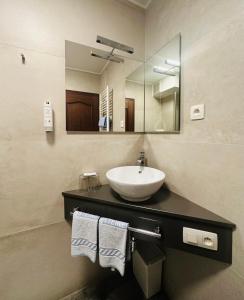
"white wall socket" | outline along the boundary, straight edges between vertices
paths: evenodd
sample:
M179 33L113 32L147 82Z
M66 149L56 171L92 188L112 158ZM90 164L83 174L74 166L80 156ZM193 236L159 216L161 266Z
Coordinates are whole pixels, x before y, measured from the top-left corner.
M200 120L205 118L205 105L203 104L199 104L197 105L191 106L190 113L191 120Z
M187 244L212 250L217 251L218 249L218 237L216 233L209 232L195 229L186 227L183 227L183 242Z

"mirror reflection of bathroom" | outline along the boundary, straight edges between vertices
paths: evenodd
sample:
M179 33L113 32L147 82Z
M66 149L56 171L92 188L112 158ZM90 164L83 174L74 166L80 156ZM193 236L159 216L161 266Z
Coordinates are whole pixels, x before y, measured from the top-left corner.
M88 132L90 131L99 133L118 132L144 132L144 82L132 82L127 80L131 73L145 63L130 57L131 53L127 53L120 55L124 52L114 49L109 57L103 50L76 43L69 41L65 41L65 78L66 100L66 130L69 132ZM106 49L109 47L101 45Z
M178 35L166 45L162 47L159 51L146 61L145 66L145 131L148 132L160 133L171 132L177 132L180 128L180 53L180 35Z
M128 133L128 131L133 131L140 132L144 131L144 99L145 95L144 84L144 64L133 63L135 64L131 68L132 70L126 78L125 85L125 129Z

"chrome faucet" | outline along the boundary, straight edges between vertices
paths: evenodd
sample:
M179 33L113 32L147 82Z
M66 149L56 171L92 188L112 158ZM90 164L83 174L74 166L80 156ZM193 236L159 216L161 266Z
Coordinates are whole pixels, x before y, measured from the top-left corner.
M140 155L136 162L138 166L139 165L141 167L140 170L140 174L142 170L142 167L146 166L145 152L141 151L143 152L140 152Z

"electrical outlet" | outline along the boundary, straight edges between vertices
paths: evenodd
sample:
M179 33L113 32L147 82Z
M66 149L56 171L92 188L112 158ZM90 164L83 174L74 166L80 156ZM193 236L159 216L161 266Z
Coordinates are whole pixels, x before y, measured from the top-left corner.
M200 120L205 118L205 106L204 104L201 104L197 105L191 106L190 114L191 118L191 120Z
M191 228L183 227L183 242L187 244L189 244L193 246L204 248L216 251L218 250L218 237L216 233L199 230Z

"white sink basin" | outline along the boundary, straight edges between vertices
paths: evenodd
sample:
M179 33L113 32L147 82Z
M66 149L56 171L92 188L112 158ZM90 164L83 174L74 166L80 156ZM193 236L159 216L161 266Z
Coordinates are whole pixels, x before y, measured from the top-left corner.
M157 169L147 167L133 166L126 166L114 168L110 170L106 173L106 176L112 189L118 193L121 197L129 201L137 202L144 201L148 199L155 193L159 190L163 183L165 178L165 173Z

